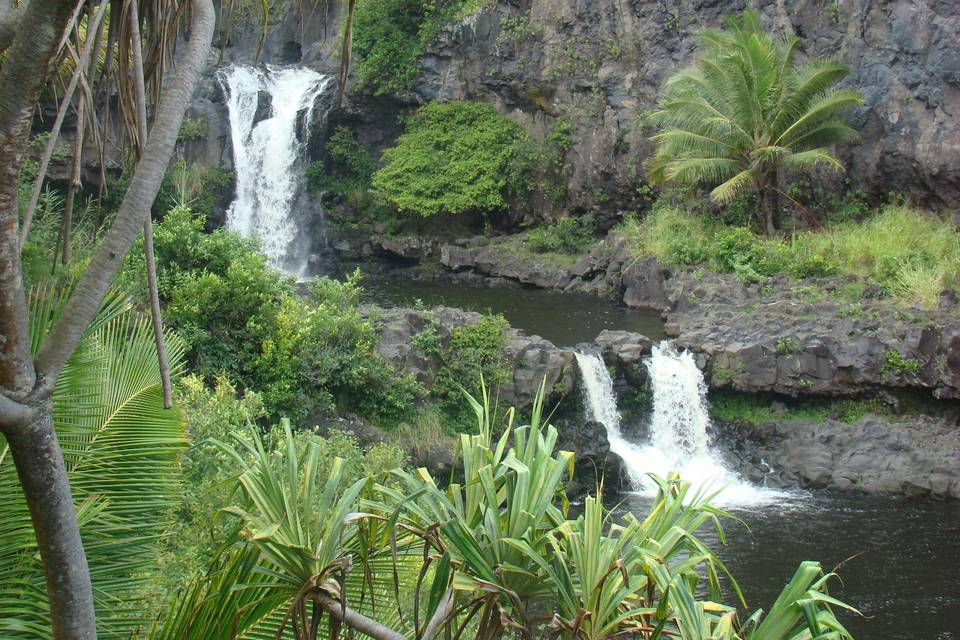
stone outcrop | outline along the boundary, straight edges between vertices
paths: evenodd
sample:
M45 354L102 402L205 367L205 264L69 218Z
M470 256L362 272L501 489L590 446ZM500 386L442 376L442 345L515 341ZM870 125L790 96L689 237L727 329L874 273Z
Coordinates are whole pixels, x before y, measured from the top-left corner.
M960 441L956 416L941 418L914 415L889 422L869 415L853 425L832 420L817 423L805 422L771 423L759 426L744 424L719 425L718 437L730 452L735 467L750 480L776 487L807 487L952 498L960 498Z
M376 349L382 357L400 369L414 374L427 389L432 385L441 363L438 357L424 354L413 345L413 337L428 330L435 331L442 349L449 345L452 333L457 327L478 322L482 318L480 314L449 307L438 307L428 310L396 308L376 310L380 328L380 339ZM498 389L500 402L523 410L531 405L543 379L550 399L568 395L573 391L577 375L574 355L572 351L559 348L538 336L530 336L520 330L512 328L507 330L504 354L512 365L512 378Z

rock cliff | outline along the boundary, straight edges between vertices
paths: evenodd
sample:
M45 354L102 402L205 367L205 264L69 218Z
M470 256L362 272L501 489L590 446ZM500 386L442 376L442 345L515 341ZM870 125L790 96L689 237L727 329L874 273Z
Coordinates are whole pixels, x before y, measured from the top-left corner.
M726 14L744 9L741 0L680 0L668 4L657 0L503 0L449 29L429 49L412 93L377 99L362 95L348 95L345 114L360 130L362 139L376 149L388 143L398 132L396 116L428 100L472 99L488 102L524 126L536 139L543 139L562 119L570 122L570 146L565 159L569 181L568 197L560 202L534 203L534 217L572 208L592 208L610 215L644 205L636 190L644 178L641 163L651 150L642 117L655 103L663 79L692 60L697 32L720 24ZM808 55L836 55L852 69L846 83L864 93L865 105L854 116L864 142L845 150L850 184L876 197L899 190L926 207L956 209L960 204L960 5L952 0L761 0L755 3L770 28L798 34ZM336 70L337 3L327 3L327 12L318 8L301 17L291 2L285 15L271 27L260 58L265 62L302 63L330 73ZM217 83L211 78L195 104L194 114L204 113L210 122L212 146L197 153L212 162L228 162ZM236 28L223 51L223 61L253 62L258 46L258 28Z

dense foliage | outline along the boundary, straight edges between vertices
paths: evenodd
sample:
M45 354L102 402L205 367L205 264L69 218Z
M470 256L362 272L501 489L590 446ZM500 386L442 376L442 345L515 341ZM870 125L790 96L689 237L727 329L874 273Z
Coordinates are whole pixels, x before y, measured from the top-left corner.
M197 577L151 638L231 638L254 631L279 638L287 628L297 640L337 637L346 628L380 640L448 637L499 640L515 636L605 640L657 630L657 637L775 640L811 636L850 638L831 608L847 606L826 594L829 579L815 562L803 563L768 612L757 612L741 625L735 607L723 604L722 564L697 535L727 514L709 505L709 499L675 477L660 479L660 490L646 518L626 517L622 524L614 523L597 495L587 499L581 516L570 519L562 485L570 470L572 453L555 450L557 430L541 421L542 403L536 401L529 425L514 426L511 412L503 425L494 425L489 404L469 398L480 433L461 437L459 455L464 481L443 486L425 471L368 469L368 478L351 481L343 460L327 462L320 442L298 443L288 427L272 447L255 432L240 433L238 445L217 444L234 460L238 472L236 505L225 510L239 525L207 575ZM499 440L494 438L495 427L504 430Z
M203 233L204 220L185 207L176 207L154 228L159 288L167 322L176 329L189 346L189 360L196 372L211 381L224 372L230 379L261 393L268 415L302 421L314 413L341 405L387 425L394 423L412 411L420 389L411 376L399 375L374 353L376 334L372 321L359 313L359 288L354 280L342 283L320 278L306 297L297 295L293 280L271 269L254 242L225 229ZM133 250L124 277L130 290L142 296L143 270L142 253Z
M160 550L158 570L154 569L151 589L155 594L154 613L160 613L164 606L171 606L182 587L205 572L225 540L233 536L237 523L220 512L231 505L235 495L233 460L218 444L252 432L266 418L261 395L251 391L240 394L224 375L209 385L198 376L189 375L178 386L177 401L187 421L187 433L192 445L181 458L181 487L177 502L171 509L171 524ZM336 458L343 460L346 481L353 482L369 474L380 477L384 471L405 465L405 454L401 448L388 444L377 444L364 451L352 436L335 430L322 437L315 428L300 428L293 435L294 447L300 452L311 443L319 447L320 469L325 472L331 469ZM268 430L264 440L267 454L276 458L282 457L286 443L283 423L277 423Z
M427 47L450 24L477 11L488 2L480 0L366 0L357 4L353 27L353 47L356 60L356 71L361 87L368 87L377 95L402 92L411 88L419 73L421 62Z
M883 287L886 293L906 304L936 308L942 290L960 287L960 234L949 222L903 207L887 205L863 221L838 224L827 230L795 233L789 240L765 238L744 227L727 227L673 204L660 201L642 221L628 220L621 228L638 254L656 256L671 264L694 265L705 264L720 272L735 272L743 282L755 282L781 272L797 278L821 277L841 273L866 277Z
M846 113L863 102L858 91L834 87L848 72L838 60L818 59L800 60L800 39L792 35L777 39L764 32L758 12L748 9L741 19L728 18L725 31L707 31L700 36L700 50L696 65L672 76L667 82L657 110L649 118L649 122L661 130L653 139L658 143L656 154L646 163L648 177L654 182L710 186L712 199L725 204L749 189L758 192L766 217L767 233L775 231L777 205L772 200L778 189L779 170L808 171L818 165L842 170L842 162L828 149L829 145L853 141L859 136L846 120Z
M507 208L507 198L524 190L529 169L527 153L528 139L523 128L495 111L490 105L472 102L432 102L421 108L407 121L405 133L398 138L397 145L383 152L382 167L373 175L373 184L385 199L402 211L425 216L471 212L491 213Z
M146 595L160 552L161 535L168 526L179 480L178 455L187 447L181 411L163 409L160 375L151 324L120 294L110 294L84 337L58 377L53 396L53 422L61 445L95 589L99 638L127 638L138 627L149 601ZM44 585L44 576L30 515L6 441L0 437L0 599L0 636L49 638L51 621ZM66 306L64 291L35 289L30 300L30 336L33 353L37 352ZM183 365L183 345L171 334L166 337L172 370L176 375Z

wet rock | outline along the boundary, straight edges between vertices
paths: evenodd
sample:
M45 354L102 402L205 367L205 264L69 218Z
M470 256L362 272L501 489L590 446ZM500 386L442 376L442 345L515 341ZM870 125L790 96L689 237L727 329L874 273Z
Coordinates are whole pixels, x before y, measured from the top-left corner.
M468 246L457 244L447 244L440 247L440 262L443 266L456 271L468 269L475 273L487 276L505 278L524 284L542 288L563 289L567 287L573 278L566 267L549 262L521 251L515 244L519 240L511 237L485 240L484 244L472 243Z
M911 415L889 422L870 415L853 424L830 420L819 422L798 421L766 424L761 427L738 423L717 425L719 446L733 451L736 469L754 482L781 487L799 486L918 496L934 496L956 499L960 496L960 426L949 418Z
M592 421L561 420L554 422L559 434L557 449L573 452L575 457L575 471L566 488L568 495L581 496L596 492L602 482L606 494L614 494L628 487L622 460L619 456L611 451L605 428L601 423Z
M268 91L262 90L257 92L257 104L252 125L254 127L260 122L271 117L272 109L272 96Z

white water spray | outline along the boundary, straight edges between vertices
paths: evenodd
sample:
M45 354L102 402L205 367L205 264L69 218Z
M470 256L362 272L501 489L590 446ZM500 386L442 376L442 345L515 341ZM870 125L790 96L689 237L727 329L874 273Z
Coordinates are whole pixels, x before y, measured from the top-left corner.
M303 193L303 170L307 133L313 120L316 99L333 86L332 77L301 67L267 67L232 66L221 70L218 76L227 96L236 182L236 198L227 212L227 226L245 235L257 237L272 266L298 276L305 275L310 244L310 232L302 211L296 211L298 202ZM256 121L261 92L267 92L271 98L269 117Z
M647 444L632 443L623 437L612 380L601 357L595 354L576 353L588 418L604 424L612 451L621 457L634 485L640 492L652 495L657 490L648 473L664 477L672 471L678 472L682 478L707 491L723 489L716 502L731 505L756 505L782 498L786 493L752 486L724 468L717 455L710 451L708 434L709 418L706 399L706 388L702 375L689 352L679 352L669 343L664 342L654 347L652 355L647 363L653 394L653 413L650 425L650 438Z

